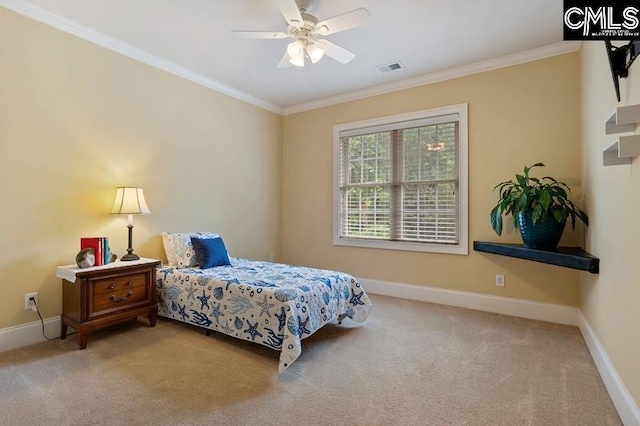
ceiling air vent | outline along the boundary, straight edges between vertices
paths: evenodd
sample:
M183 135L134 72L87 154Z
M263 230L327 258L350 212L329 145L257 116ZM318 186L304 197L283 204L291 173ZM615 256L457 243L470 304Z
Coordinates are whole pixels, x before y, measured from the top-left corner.
M398 62L395 62L375 67L380 73L385 73L402 69L406 68L405 67L400 61L396 61Z

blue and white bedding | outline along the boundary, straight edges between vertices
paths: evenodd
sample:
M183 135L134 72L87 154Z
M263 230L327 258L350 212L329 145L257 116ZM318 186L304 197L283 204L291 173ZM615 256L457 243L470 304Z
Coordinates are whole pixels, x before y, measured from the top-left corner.
M345 273L274 263L232 258L230 266L221 266L207 269L166 267L159 269L157 276L159 315L224 333L237 338L261 344L281 352L278 370L283 371L301 355L301 341L332 320L341 320L346 317L358 322L363 322L367 319L371 306L370 301L360 284L354 277Z

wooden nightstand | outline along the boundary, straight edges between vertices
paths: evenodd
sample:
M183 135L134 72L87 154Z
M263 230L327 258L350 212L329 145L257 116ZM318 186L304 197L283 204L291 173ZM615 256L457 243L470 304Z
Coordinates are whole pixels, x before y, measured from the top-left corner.
M77 331L80 349L86 349L89 331L117 323L133 319L141 315L148 315L150 327L155 327L157 317L156 288L156 267L162 262L158 260L141 258L140 260L127 262L119 261L104 266L80 269L74 265L58 267L55 276L62 278L63 294L63 304L61 320L61 340L65 339L68 325Z

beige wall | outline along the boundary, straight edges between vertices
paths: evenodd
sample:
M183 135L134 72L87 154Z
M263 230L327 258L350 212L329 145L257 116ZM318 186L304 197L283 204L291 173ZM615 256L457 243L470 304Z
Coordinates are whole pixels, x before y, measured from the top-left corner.
M616 138L604 135L603 124L616 105L604 49L600 43L585 43L580 54L572 54L288 116L283 118L137 62L0 8L0 175L3 202L0 209L0 329L37 320L34 313L22 311L24 293L38 291L44 318L60 315L60 281L54 277L55 266L73 262L80 236L108 235L114 251L122 255L126 246L125 219L107 215L116 185L142 185L153 214L136 218L134 246L140 255L164 259L159 233L165 231L213 230L222 233L232 255L259 258L274 254L283 261L347 271L361 277L572 305L578 305L597 334L636 402L640 401L640 340L639 287L640 265L635 258L640 231L633 218L640 209L640 174L637 159L632 166L601 167L601 152ZM332 125L459 103L469 103L470 255L460 256L332 246ZM488 213L496 198L492 186L537 160L547 163L547 172L570 183L579 202L582 192L580 177L585 179L586 206L591 218L586 248L601 259L601 275L473 252L472 240L520 242L511 228L500 240L488 226ZM640 73L632 68L631 78L622 82L623 104L640 103ZM580 233L565 233L564 244L580 245ZM506 274L507 284L502 290L494 287L494 274Z
M124 254L126 247L126 218L108 215L117 185L143 186L152 214L135 219L134 247L141 256L165 258L159 235L162 231L212 230L222 234L232 255L268 259L270 253L279 254L282 117L189 82L0 8L0 175L2 202L0 209L0 329L37 320L35 313L22 311L24 293L38 291L44 318L61 314L61 284L54 274L57 265L74 263L81 236L109 236L114 252Z
M621 378L635 400L640 405L640 370L637 365L640 358L640 279L640 263L638 258L640 237L637 214L640 210L640 164L637 157L631 165L602 167L602 151L615 142L616 135L605 135L604 124L617 107L640 103L640 66L637 62L631 67L629 79L621 79L621 103L617 102L603 42L584 42L580 54L582 83L581 88L583 157L587 206L591 214L591 225L586 247L601 259L600 274L596 276L581 275L580 306L583 314L598 336Z
M578 54L568 54L544 60L296 114L284 117L282 246L284 261L347 271L358 277L467 291L577 306L579 271L476 252L472 248L472 240L519 242L521 238L511 229L500 238L489 227L488 214L498 198L491 190L500 181L512 178L525 165L541 161L547 164L545 171L570 183L578 199L580 194L579 99ZM469 103L469 221L470 251L467 256L342 247L332 245L333 161L333 125L342 123L455 104ZM506 288L496 288L494 278L497 273L506 274ZM580 244L579 234L569 233L563 244Z

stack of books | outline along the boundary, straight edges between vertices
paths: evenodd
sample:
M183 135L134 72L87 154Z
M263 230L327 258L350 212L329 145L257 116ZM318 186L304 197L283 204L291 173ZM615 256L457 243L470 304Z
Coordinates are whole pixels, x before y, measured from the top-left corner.
M82 237L80 240L80 246L81 250L86 249L94 249L95 261L94 266L100 266L105 265L109 263L111 255L108 243L108 237Z

